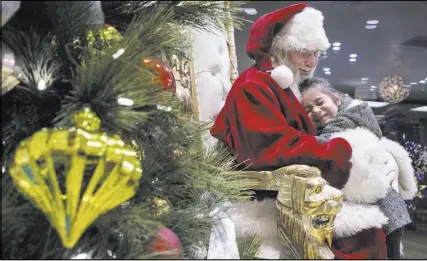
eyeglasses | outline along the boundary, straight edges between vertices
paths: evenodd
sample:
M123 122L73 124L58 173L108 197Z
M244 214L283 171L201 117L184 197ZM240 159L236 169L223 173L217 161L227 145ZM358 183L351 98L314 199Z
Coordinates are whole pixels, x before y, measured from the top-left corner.
M318 59L322 59L326 56L326 52L319 50L315 51L311 51L306 49L304 49L298 52L301 57L305 59L308 59L312 57L313 56Z

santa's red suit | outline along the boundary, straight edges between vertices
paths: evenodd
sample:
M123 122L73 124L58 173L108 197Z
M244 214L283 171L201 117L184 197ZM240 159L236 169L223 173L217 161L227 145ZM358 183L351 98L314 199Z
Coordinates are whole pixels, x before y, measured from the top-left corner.
M341 138L336 138L322 144L318 143L315 137L316 131L306 113L291 88L282 89L272 78L270 74L272 67L270 55L270 49L275 35L282 30L288 33L287 39L284 43L289 50L310 50L327 49L330 45L323 30L323 17L320 12L309 7L305 4L296 4L275 11L259 18L251 28L247 48L248 56L255 60L256 64L243 72L235 82L228 95L224 106L218 115L211 130L212 135L226 143L241 164L252 170L273 170L290 164L302 164L320 167L323 177L328 181L330 185L339 189L343 188L349 179L349 163L352 153L352 149L348 142ZM337 259L386 259L385 236L381 229L374 228L363 231L356 236L335 241L331 247ZM292 19L298 14L302 14L310 20Z

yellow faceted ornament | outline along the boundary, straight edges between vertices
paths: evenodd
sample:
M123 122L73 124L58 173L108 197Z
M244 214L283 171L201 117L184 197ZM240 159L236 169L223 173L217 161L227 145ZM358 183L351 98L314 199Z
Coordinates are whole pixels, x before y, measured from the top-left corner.
M133 140L131 142L131 146L137 153L137 159L141 160L139 161L143 160L144 156L144 152L136 142L137 141Z
M96 30L89 30L87 37L87 41L89 49L89 56L93 58L98 57L100 50L105 50L109 48L116 42L120 41L122 37L118 31L113 27L107 24L102 29ZM86 63L84 60L81 67L86 68ZM77 45L81 42L79 41L74 44Z
M166 214L169 214L171 209L171 205L168 201L164 199L159 197L154 196L149 200L151 201L151 205L153 212L154 215L157 216L162 216Z
M122 38L119 32L113 27L107 24L101 29L94 32L95 31L89 31L87 36L88 46L91 47L98 49L102 49L110 47L114 42L118 42Z
M101 121L89 108L85 108L74 116L75 127L68 129L42 129L29 138L22 141L16 151L13 163L10 169L10 173L18 189L35 205L45 213L51 224L57 231L65 248L71 248L76 244L83 233L98 217L123 203L135 195L142 173L141 163L137 158L137 153L118 136L110 136L99 131Z

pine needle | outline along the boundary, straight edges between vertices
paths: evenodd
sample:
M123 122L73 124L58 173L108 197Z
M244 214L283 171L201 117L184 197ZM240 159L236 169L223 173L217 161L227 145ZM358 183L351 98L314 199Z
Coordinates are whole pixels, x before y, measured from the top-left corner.
M261 238L260 236L255 234L256 233L249 233L249 232L244 235L240 237L237 237L237 244L239 252L240 259L245 260L250 260L257 259L257 256L259 253L261 245Z
M38 95L46 94L45 89L48 89L56 81L61 79L60 71L61 65L55 57L55 50L50 41L53 37L45 34L33 27L30 33L21 31L16 28L10 26L2 30L2 41L8 45L13 52L17 60L17 64L21 69L21 75L17 78L27 87L20 87L25 88L35 94Z

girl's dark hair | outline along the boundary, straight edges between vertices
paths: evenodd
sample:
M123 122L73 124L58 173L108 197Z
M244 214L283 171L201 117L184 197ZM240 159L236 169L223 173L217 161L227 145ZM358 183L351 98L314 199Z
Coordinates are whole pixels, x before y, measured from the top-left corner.
M312 77L314 78L310 78L306 79L300 83L299 88L300 91L302 95L309 90L315 87L320 87L324 93L332 98L334 98L338 97L341 101L341 105L339 106L339 110L346 107L352 99L334 88L329 81L323 78L317 77Z

